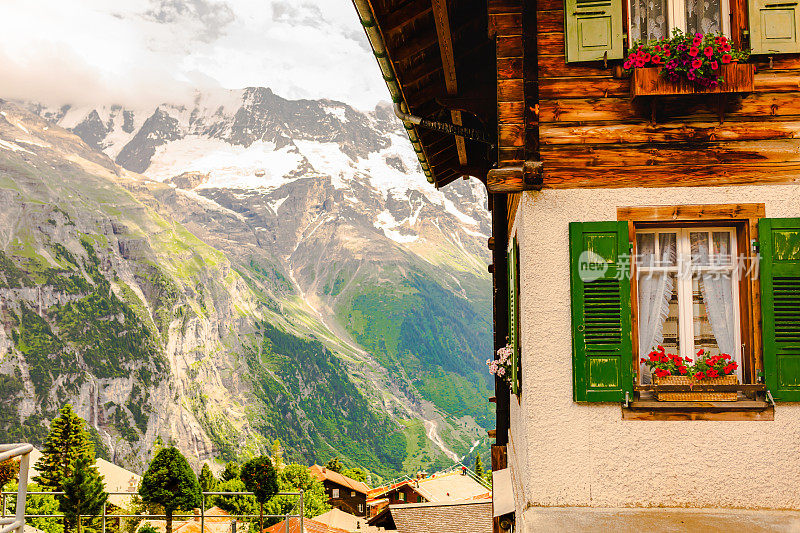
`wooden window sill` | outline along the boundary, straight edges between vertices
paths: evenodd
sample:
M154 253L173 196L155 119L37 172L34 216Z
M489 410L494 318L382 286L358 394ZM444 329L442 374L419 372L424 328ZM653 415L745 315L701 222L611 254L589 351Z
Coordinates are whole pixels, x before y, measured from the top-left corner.
M742 398L735 402L668 402L646 399L632 401L628 407L622 407L622 420L660 420L664 421L693 420L728 421L774 421L774 409L771 404L765 401Z

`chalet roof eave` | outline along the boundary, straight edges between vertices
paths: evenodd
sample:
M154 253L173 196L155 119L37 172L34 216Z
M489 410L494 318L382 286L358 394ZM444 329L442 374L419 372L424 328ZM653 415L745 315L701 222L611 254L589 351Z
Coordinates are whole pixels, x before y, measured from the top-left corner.
M409 109L403 95L392 65L389 59L383 39L370 4L368 0L352 0L360 21L365 31L369 43L390 93L393 103L400 106L401 111L407 113ZM403 121L407 134L425 175L429 183L435 184L434 176L416 130L412 123Z

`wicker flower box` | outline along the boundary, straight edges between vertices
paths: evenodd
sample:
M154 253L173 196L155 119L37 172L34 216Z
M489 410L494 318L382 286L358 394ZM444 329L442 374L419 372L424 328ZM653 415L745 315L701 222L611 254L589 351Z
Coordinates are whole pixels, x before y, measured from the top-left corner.
M654 96L708 94L742 93L753 92L755 66L753 64L741 63L732 63L724 65L720 65L719 74L725 81L714 88L701 88L684 79L672 81L660 75L661 67L646 67L633 69L631 80L631 96Z
M656 388L655 394L658 401L726 401L730 402L737 401L739 394L735 391L730 392L702 391L696 391L666 392L660 391ZM715 378L707 378L699 381L696 379L687 375L688 376L677 376L653 377L653 381L656 386L663 385L737 385L738 381L737 375L731 375Z

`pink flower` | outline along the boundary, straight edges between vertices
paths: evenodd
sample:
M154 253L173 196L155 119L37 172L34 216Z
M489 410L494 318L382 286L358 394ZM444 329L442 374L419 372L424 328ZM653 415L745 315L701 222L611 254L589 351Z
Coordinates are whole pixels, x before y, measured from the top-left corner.
M702 61L698 59L696 59L692 61L692 67L693 69L697 69L701 67L702 65Z
M732 48L731 49L730 43L729 45L726 41L721 47L722 51L725 52L730 52Z
M732 58L733 57L729 54L724 54L721 60L723 64L728 64L731 62Z
M499 367L497 371L497 375L501 377L505 375L505 368L501 367Z
M712 57L714 52L712 47L708 46L707 46L704 51L704 53L708 58Z
M689 55L692 57L696 57L698 54L699 53L699 49L695 46L692 46L689 51Z
M717 70L719 67L718 62L716 61L712 61L710 64L712 70Z
M626 70L631 68L631 64L630 60L626 60L623 65L624 69L626 69Z

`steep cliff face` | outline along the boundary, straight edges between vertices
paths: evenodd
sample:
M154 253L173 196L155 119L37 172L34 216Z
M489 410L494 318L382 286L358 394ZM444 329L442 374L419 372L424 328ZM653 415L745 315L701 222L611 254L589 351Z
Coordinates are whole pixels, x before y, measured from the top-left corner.
M386 108L366 115L337 102L286 101L262 88L238 92L200 96L190 105L167 105L148 111L114 108L50 110L28 104L26 108L72 129L75 135L5 102L0 117L0 191L9 206L1 228L3 328L0 337L0 399L0 420L9 421L9 434L41 439L42 424L64 400L75 402L116 459L135 466L147 459L146 447L157 437L172 439L197 459L254 452L272 439L281 438L292 458L311 462L341 453L352 462L388 475L466 454L491 420L487 401L490 385L480 362L490 354L490 291L485 266L485 240L489 232L483 190L464 181L441 192L428 188ZM46 359L47 376L33 378L37 355Z

